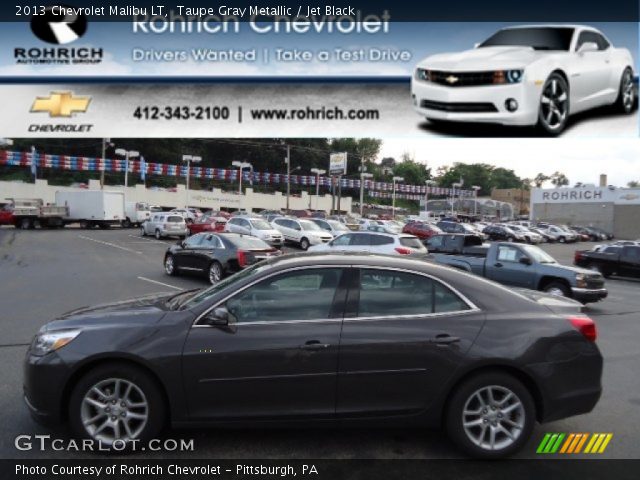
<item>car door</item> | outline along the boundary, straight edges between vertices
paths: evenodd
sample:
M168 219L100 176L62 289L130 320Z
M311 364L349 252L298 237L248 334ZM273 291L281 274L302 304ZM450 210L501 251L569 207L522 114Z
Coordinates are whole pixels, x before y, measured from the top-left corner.
M341 337L336 412L341 417L403 414L420 411L431 404L441 393L441 389L453 375L469 349L483 324L484 314L450 288L431 276L399 270L363 266L355 269L349 293Z
M174 253L174 262L175 266L182 270L197 270L198 268L196 264L197 250L204 237L202 234L197 234L189 237L181 243L182 247Z
M251 226L248 220L243 218L237 220L236 227L236 232L242 234L247 235L251 235Z
M293 232L292 225L292 221L288 219L275 219L274 223L284 236L285 240L290 241L294 241L292 233Z
M224 266L224 254L225 246L221 239L217 235L210 233L205 233L201 235L202 241L194 247L191 254L192 256L192 267L197 270L202 271L208 271L212 261L215 257Z
M640 276L640 247L632 246L624 246L620 254L619 260L620 264L620 274L624 275L635 276Z
M342 267L304 267L274 274L233 294L214 307L225 307L229 313L230 324L221 327L196 324L190 331L185 343L183 355L183 377L191 419L220 419L325 416L329 418L334 416L340 334L346 294Z
M572 112L594 107L603 103L603 97L611 93L611 49L605 39L594 31L582 31L579 35L575 48L574 60L570 81L571 94L572 100L571 106ZM594 51L579 52L579 48L586 43L592 43L597 45L598 49Z
M508 285L526 288L535 288L535 271L536 267L534 263L530 264L521 263L521 258L530 258L525 254L520 247L512 245L497 245L497 254L495 260L487 258L485 270L487 278L503 284Z

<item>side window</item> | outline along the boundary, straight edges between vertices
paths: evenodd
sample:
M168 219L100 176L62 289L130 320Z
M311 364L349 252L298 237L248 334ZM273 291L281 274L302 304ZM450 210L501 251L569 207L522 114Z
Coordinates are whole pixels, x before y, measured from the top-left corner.
M230 314L235 317L237 323L261 321L280 321L317 320L330 318L335 294L339 284L342 272L341 268L330 268L316 269L310 268L277 275L247 289L227 301L226 306Z
M445 237L441 236L435 236L430 238L428 242L428 246L434 248L440 248L443 246Z
M364 233L357 235L353 235L351 241L350 245L353 246L370 246L371 244L371 235Z
M497 257L498 261L505 262L519 262L520 258L524 257L524 254L518 249L514 247L502 245L498 247L498 253Z
M185 240L185 247L190 248L200 245L203 239L203 235L195 235L190 237Z
M595 33L596 42L598 45L600 50L605 50L609 48L610 47L610 43L608 41L603 35Z
M623 257L630 258L636 260L640 258L640 248L631 246L629 247L624 247L622 253Z
M331 245L334 246L347 246L350 244L351 238L354 236L351 234L343 234L332 241Z
M360 295L358 307L358 316L363 317L397 316L410 315L421 315L430 314L434 312L433 291L434 281L425 276L402 272L370 269L362 269L360 277Z
M585 31L580 34L576 47L576 51L585 43L589 42L596 43L599 50L606 50L609 46L609 42L601 35L595 32Z
M221 248L222 244L220 240L217 236L213 235L207 235L202 242L201 246L211 248Z
M470 309L469 305L455 293L447 287L439 283L434 281L434 313L443 313L464 311Z
M394 242L393 238L388 236L382 235L373 235L371 236L370 237L370 245L375 246L393 244Z

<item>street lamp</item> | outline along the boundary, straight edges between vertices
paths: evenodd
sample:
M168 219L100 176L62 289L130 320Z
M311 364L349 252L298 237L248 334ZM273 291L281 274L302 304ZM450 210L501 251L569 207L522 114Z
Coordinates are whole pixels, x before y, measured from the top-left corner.
M461 188L463 184L462 180L461 182L456 182L452 184L452 188L453 188L451 197L452 201L452 207L451 211L453 217L454 214L455 202L455 190Z
M202 161L202 158L199 156L195 156L187 154L182 155L182 161L187 163L186 184L186 202L185 207L188 213L189 203L189 197L190 175L190 168L191 162L198 163Z
M373 174L362 171L360 174L360 216L362 217L363 213L364 193L364 189L365 179L369 178L373 178Z
M310 172L316 174L316 206L315 210L318 210L319 192L319 179L320 175L324 175L326 172L326 170L315 168L310 169Z
M425 183L426 187L425 192L425 207L424 212L425 218L428 222L428 194L430 186L436 185L438 183L434 180L426 180Z
M239 171L239 190L238 192L241 196L242 192L242 182L243 170L246 168L253 170L253 168L252 164L248 162L234 161L233 160L232 165L233 166L238 167Z
M129 160L132 158L136 158L140 155L138 151L128 151L124 149L120 148L115 150L115 154L121 156L125 156L125 188L128 187Z
M392 218L395 219L395 210L396 190L396 182L400 182L404 181L404 177L394 176L392 179L393 183L392 202Z
M477 216L477 201L478 191L481 190L482 187L475 185L471 187L474 192L474 217Z

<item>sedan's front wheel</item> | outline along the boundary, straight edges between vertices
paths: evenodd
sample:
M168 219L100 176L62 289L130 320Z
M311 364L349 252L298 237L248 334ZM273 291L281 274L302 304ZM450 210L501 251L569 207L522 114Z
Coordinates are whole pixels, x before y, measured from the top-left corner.
M90 371L78 382L71 394L69 404L69 417L72 430L79 438L89 438L99 442L104 447L120 450L133 441L145 442L156 437L160 432L165 422L165 405L160 389L149 375L137 367L120 363L101 365Z
M565 129L569 116L569 110L570 106L569 97L569 87L566 80L559 74L553 73L549 77L544 84L540 98L538 118L538 127L547 135L558 135Z
M535 420L535 407L531 394L521 382L510 375L500 372L489 372L479 374L467 380L456 389L450 401L446 416L446 428L451 439L463 450L470 455L479 458L499 458L513 454L523 447L531 435Z
M166 274L170 276L173 276L177 274L177 269L175 265L175 261L173 255L167 255L165 259L164 265Z

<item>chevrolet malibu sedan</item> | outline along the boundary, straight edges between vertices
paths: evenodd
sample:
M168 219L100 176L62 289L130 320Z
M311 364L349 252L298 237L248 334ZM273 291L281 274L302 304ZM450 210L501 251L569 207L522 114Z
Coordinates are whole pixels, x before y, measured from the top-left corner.
M538 126L543 134L558 135L565 129L569 116L586 110L609 105L623 113L632 113L636 99L632 56L627 49L614 47L602 33L588 26L566 25L536 25L511 27L500 30L473 49L463 52L432 55L419 63L412 80L412 94L415 110L430 121L476 122L515 125Z
M547 422L591 411L600 398L603 360L597 345L594 321L577 312L556 313L549 307L499 285L453 269L405 258L367 254L301 254L275 258L253 265L207 289L147 297L73 311L42 326L29 347L24 364L24 399L36 420L70 423L73 434L107 446L156 437L167 423L176 427L325 425L329 423L434 427L442 425L456 444L471 456L494 458L513 454L526 443L536 422Z

